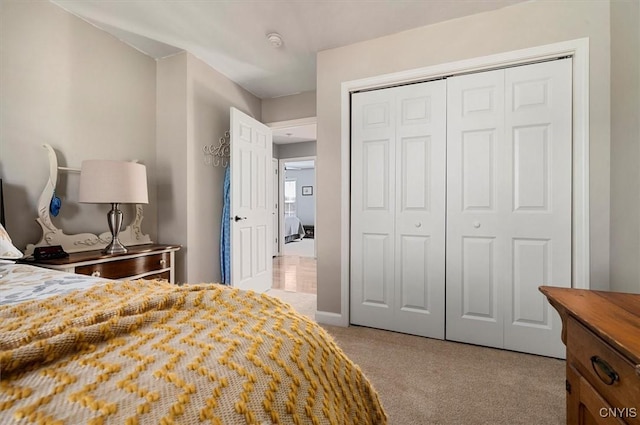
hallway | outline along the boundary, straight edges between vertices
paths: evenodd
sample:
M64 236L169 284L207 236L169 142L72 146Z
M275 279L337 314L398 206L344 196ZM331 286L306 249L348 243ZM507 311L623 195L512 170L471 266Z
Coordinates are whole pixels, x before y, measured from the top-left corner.
M273 258L273 281L272 288L293 292L299 292L312 294L316 294L317 282L317 276L316 272L317 268L316 258L293 255L286 255Z

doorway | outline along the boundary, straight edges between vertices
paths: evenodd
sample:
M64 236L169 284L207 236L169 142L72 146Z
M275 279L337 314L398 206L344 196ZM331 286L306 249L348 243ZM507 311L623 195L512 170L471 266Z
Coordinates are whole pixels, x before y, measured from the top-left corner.
M279 186L282 190L283 195L282 214L281 220L285 223L281 228L280 238L283 243L283 256L316 257L315 238L316 206L314 190L316 186L315 181L315 157L304 157L300 158L281 159L280 163L283 171Z
M277 238L277 245L274 249L273 264L273 289L308 294L315 296L317 284L316 237L315 223L316 211L316 195L315 118L271 124L274 134L274 158L277 158L277 167L278 183L273 195L277 201L273 212L278 215Z

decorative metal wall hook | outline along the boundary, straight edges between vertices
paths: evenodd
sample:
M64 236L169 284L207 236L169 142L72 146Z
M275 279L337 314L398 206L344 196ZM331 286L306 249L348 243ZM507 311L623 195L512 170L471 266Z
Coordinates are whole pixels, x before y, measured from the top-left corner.
M223 137L220 137L218 144L205 145L203 148L204 156L205 165L221 166L226 167L229 165L230 151L230 132L226 131Z

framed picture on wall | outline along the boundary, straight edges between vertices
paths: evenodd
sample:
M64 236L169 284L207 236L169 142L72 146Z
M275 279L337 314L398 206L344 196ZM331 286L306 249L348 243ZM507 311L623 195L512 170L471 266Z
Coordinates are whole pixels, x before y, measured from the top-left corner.
M311 186L302 186L302 195L305 196L309 196L313 195L313 187Z

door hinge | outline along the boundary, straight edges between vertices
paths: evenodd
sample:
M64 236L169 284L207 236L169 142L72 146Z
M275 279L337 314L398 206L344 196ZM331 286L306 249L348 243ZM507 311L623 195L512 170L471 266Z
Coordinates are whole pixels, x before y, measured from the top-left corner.
M567 380L565 380L565 384L567 393L571 394L571 383Z

